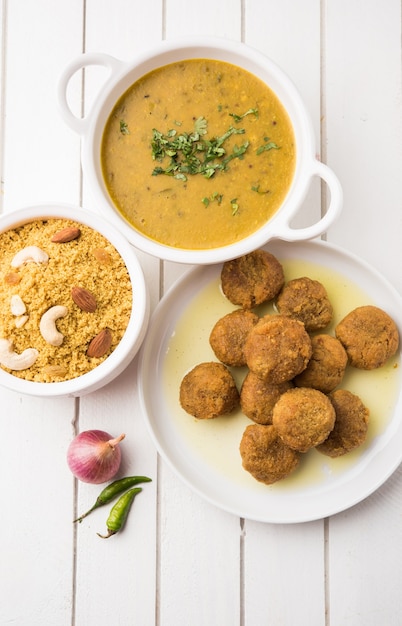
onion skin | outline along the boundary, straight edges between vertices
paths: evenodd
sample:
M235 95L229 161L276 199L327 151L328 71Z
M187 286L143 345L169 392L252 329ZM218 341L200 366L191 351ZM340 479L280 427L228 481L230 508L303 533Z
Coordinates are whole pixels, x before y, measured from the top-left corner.
M89 430L83 432L76 436L70 444L67 453L67 463L73 475L78 479L83 482L94 484L100 484L113 478L117 473L119 469L121 461L121 451L119 444L124 438L126 434L121 434L119 437L115 438L107 432L99 430Z

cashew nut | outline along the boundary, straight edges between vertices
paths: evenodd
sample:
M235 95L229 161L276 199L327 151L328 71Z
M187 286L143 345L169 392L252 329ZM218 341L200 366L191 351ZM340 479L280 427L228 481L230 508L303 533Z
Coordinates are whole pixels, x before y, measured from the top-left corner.
M28 321L29 317L28 315L20 315L22 316L17 316L15 319L15 326L16 328L20 328Z
M32 245L33 246L28 246L20 250L13 258L11 262L11 267L19 267L25 264L30 262L41 263L47 263L49 258L47 253L40 248Z
M67 315L68 311L67 307L60 305L55 305L49 309L42 315L39 326L41 334L47 343L54 346L59 346L62 344L64 337L62 333L57 330L56 325L56 320Z
M0 339L0 362L3 366L16 371L27 369L33 365L37 358L39 353L35 348L28 348L19 354L13 351L13 344L11 340L5 339Z
M15 294L11 296L11 304L10 302L11 313L16 316L22 315L26 313L26 308L25 304L22 299L18 294Z

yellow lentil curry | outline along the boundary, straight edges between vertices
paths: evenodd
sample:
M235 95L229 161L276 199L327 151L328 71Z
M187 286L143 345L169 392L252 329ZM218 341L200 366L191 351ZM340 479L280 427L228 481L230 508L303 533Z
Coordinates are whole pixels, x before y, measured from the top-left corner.
M133 84L117 102L106 124L102 142L101 155L104 180L113 203L130 224L150 238L169 246L190 249L209 249L233 243L256 231L276 212L283 202L291 183L295 167L295 143L292 125L284 107L270 88L260 79L240 67L218 60L193 59L169 64L149 73Z

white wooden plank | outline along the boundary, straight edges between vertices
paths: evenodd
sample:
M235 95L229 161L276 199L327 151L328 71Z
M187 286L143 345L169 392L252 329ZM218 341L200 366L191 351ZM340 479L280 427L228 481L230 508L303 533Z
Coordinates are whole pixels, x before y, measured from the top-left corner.
M329 240L340 244L364 258L375 266L402 292L402 283L397 260L400 248L402 187L400 173L402 169L401 130L401 9L399 1L391 1L385 6L375 1L350 3L345 1L327 3L326 30L326 120L329 162L339 174L345 195L344 211L339 221L329 232ZM401 468L367 500L330 520L329 557L330 600L330 625L373 626L379 623L400 624L402 612L400 595L402 530L400 522L402 510L399 496L402 484Z
M77 563L76 618L78 624L121 623L153 624L155 611L156 517L157 473L157 462L156 455L141 415L136 394L136 361L134 361L120 377L102 390L80 399L80 415L78 424L80 431L96 428L117 436L124 431L126 437L121 444L122 465L116 478L134 475L145 475L152 478L152 483L142 484L143 492L137 496L124 529L117 535L106 540L99 538L96 533L106 531L106 521L112 504L97 510L82 522L77 529ZM103 487L79 483L78 488L78 511L86 511L95 500ZM118 607L110 598L119 598Z
M220 0L218 3L213 0L204 0L202 5L193 0L166 0L166 16L165 37L169 40L180 37L190 37L194 35L200 36L201 35L217 37L222 37L234 40L240 40L242 23L241 20L241 0Z
M323 583L325 572L324 545L324 521L287 526L255 523L246 520L244 526L244 623L251 626L262 626L267 623L289 626L296 624L312 624L319 626L325 624L325 587ZM320 4L314 0L302 3L271 1L266 1L263 5L255 0L247 0L245 19L245 42L261 50L281 67L290 77L299 89L317 134L317 152L320 152ZM294 224L303 225L316 221L321 216L321 202L319 185L314 184Z
M0 5L0 23L1 27L0 32L0 123L1 127L0 142L0 214L2 213L3 205L3 160L4 138L4 109L5 87L5 80L4 71L5 67L6 37L6 8L3 2Z
M244 623L251 626L263 626L267 624L290 626L297 624L325 625L325 610L324 583L325 571L324 548L324 526L321 521L305 524L287 525L277 525L261 524L249 521L245 523L244 539L245 549L244 559L245 565L244 594L245 598Z
M45 623L71 624L73 607L73 568L74 538L71 520L73 510L74 482L66 464L65 453L73 432L71 424L75 414L75 400L69 399L44 401L19 395L2 389L1 429L9 435L13 452L7 455L8 464L2 473L10 477L4 486L3 495L8 508L0 523L2 596L0 619L2 623L28 623L34 626ZM18 1L10 3L2 3L4 40L7 46L4 53L4 109L2 117L3 165L3 209L7 210L55 198L77 203L79 187L79 140L71 136L58 114L55 95L58 72L81 41L81 6L79 1L53 3L45 0L29 3Z
M224 512L206 502L188 488L182 485L167 467L163 464L160 491L161 500L160 541L160 599L157 623L164 624L196 625L215 624L230 625L240 623L240 522L237 517Z
M340 177L344 191L345 203L342 217L331 230L331 240L342 241L343 245L374 264L402 291L402 275L389 250L399 251L402 228L402 185L400 176L402 159L400 24L401 7L399 0L388 0L386 7L375 1L349 3L345 1L328 3L327 48L327 98L326 115L328 131L328 158ZM367 223L373 236L356 236L366 232ZM340 33L343 42L339 46Z
M123 374L109 386L81 399L77 428L81 431L97 427L112 433L125 432L126 437L122 444L123 462L118 476L146 474L154 481L143 486L143 492L137 496L124 531L108 540L100 539L95 533L105 531L105 522L111 506L107 506L97 511L83 522L78 529L77 583L76 589L75 612L77 624L128 623L153 624L156 608L157 472L157 453L148 435L138 402L136 382L137 362L136 358ZM104 52L122 60L129 60L142 49L152 45L152 41L159 41L162 33L162 12L161 1L143 3L118 0L113 2L92 0L86 3L85 52ZM138 254L147 280L153 310L159 298L159 260L142 253ZM87 112L104 80L104 76L91 67L85 74L85 106ZM77 508L84 510L98 496L99 488L79 483ZM83 184L83 205L98 210L84 175ZM118 605L111 600L118 598Z
M402 508L400 496L402 483L402 468L400 467L379 491L355 507L330 519L329 558L329 570L330 592L329 600L330 614L330 623L339 626L346 624L352 626L377 626L379 622L392 626L397 626L401 623L402 609L402 600L400 592L400 582L402 578L402 535L401 524Z
M66 626L71 623L73 566L73 531L71 521L72 510L73 481L65 459L66 443L70 440L72 431L71 423L74 418L74 402L68 399L51 400L25 397L1 388L1 405L0 420L2 432L8 435L5 444L13 453L1 456L3 510L0 523L0 548L1 552L0 571L1 602L0 607L0 623L31 624L35 626L46 623L57 623Z
M79 200L79 140L63 122L59 114L56 96L56 87L61 71L73 55L81 51L82 39L82 3L78 0L55 3L50 0L37 0L34 4L18 0L7 4L7 24L6 91L5 106L6 126L4 132L4 211L47 201L62 201L77 204Z
M321 124L320 57L320 0L307 0L298 3L293 0L265 0L263 4L257 0L245 0L245 18L244 41L262 52L280 67L294 83L303 100L307 114L311 120L315 136L317 158L324 160L321 148ZM314 177L307 197L291 223L293 227L298 228L312 224L319 220L324 207L321 207L321 187L320 180Z

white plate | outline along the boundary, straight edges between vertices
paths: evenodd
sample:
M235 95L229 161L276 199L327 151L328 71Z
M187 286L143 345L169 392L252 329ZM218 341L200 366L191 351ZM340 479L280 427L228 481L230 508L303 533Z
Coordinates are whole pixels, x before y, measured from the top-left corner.
M196 420L181 409L178 398L180 382L187 371L201 361L217 360L209 345L209 334L215 321L234 308L221 293L219 285L221 265L200 267L190 270L172 287L159 304L151 320L147 337L140 352L139 375L139 391L144 416L155 445L163 458L187 485L204 498L218 507L243 518L272 523L296 523L323 518L346 509L361 501L382 485L402 461L402 395L400 353L382 368L366 372L349 367L341 386L359 395L370 411L369 435L365 444L355 451L337 459L331 459L313 450L304 455L301 465L290 477L270 486L258 482L242 468L239 445L244 428L252 422L239 412L212 420ZM284 264L286 279L306 275L321 281L326 287L334 308L334 323L326 332L333 334L333 327L347 312L362 304L375 304L385 310L398 324L402 317L402 299L393 287L374 269L356 257L332 245L319 241L290 243L275 241L265 247ZM239 387L245 370L236 370L235 374Z

